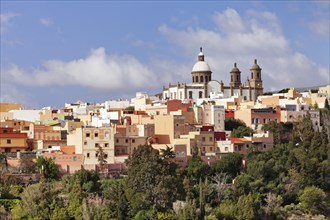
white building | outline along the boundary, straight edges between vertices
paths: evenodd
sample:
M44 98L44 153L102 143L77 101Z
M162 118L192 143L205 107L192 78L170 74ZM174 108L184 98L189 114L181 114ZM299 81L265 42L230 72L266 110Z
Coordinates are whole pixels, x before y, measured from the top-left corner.
M198 56L198 60L193 67L191 74L192 74L192 83L185 83L169 84L167 88L163 87L163 99L178 99L182 100L187 99L192 99L195 103L197 99L214 97L221 98L229 98L233 96L241 97L244 101L255 101L259 95L263 95L263 88L261 74L261 69L256 60L250 70L251 72L251 79L247 79L243 85L241 82L241 73L237 66L236 62L230 74L231 76L230 85L225 87L222 81L212 80L212 72L207 62L205 62L204 55L201 48Z

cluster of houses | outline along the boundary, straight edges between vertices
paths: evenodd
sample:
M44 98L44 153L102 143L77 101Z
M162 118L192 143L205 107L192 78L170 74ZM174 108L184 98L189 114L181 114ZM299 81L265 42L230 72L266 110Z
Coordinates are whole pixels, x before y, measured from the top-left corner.
M245 157L250 148L254 147L261 151L267 151L272 149L274 145L272 133L262 131L262 125L271 122L293 122L309 112L315 129L322 130L319 108L323 108L326 102L330 97L330 85L319 88L317 92L299 92L292 88L285 93L281 93L269 95L261 95L262 90L261 69L255 61L251 69L251 79L246 82L244 86L240 81L240 73L236 64L231 73L231 84L227 87L211 79L211 72L201 50L197 63L193 67L191 84L177 84L176 87L163 88L163 95L155 96L140 92L130 100L113 100L93 104L80 101L68 104L58 110L48 107L35 110L22 108L21 104L5 103L0 103L0 152L8 155L7 159L10 166L19 166L19 157L28 152L38 156L50 157L58 164L63 172L72 173L82 168L89 169L99 169L99 148L103 150L108 172L116 172L126 169L125 161L139 145L149 144L154 148L159 150L171 147L175 154L175 161L182 166L186 166L188 161L194 154L198 154L206 163L211 164L229 153L236 152L241 154ZM239 119L255 131L251 136L240 138L232 138L230 131L225 130L225 118Z
M17 166L19 157L26 152L35 152L36 156L50 157L61 167L62 171L71 173L84 167L86 169L97 169L99 164L98 157L98 148L102 147L108 166L109 172L125 169L125 161L138 145L149 144L156 149L165 149L170 146L176 155L175 159L180 165L185 166L189 158L196 153L208 164L212 163L229 153L236 152L246 156L249 147L255 146L261 151L271 150L273 146L273 135L262 131L262 125L271 121L278 122L294 122L309 111L315 129L322 129L319 109L314 109L315 102L321 109L324 105L325 99L329 97L330 85L325 88L320 88L318 93L312 93L308 92L300 93L292 89L285 93L274 94L270 96L259 96L256 102L245 102L236 97L225 99L216 99L192 100L183 101L179 100L162 99L139 92L131 101L125 100L109 101L98 104L90 104L79 101L71 104L65 104L65 108L57 109L46 108L35 110L25 110L18 104L0 103L0 152L7 153L14 156L12 160L8 160L10 165ZM250 136L242 138L231 138L230 131L225 130L225 118L239 119L256 132Z

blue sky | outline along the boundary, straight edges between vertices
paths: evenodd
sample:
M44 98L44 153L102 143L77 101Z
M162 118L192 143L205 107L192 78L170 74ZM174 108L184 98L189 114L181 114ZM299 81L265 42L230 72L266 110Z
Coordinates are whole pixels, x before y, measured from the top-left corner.
M164 84L180 82L191 82L191 69L197 58L200 45L213 72L213 80L222 80L228 85L229 75L235 61L240 69L243 83L249 74L249 70L255 57L263 70L262 75L265 91L291 87L302 87L329 84L329 53L329 1L188 1L163 1L159 2L143 1L24 1L1 1L1 102L19 102L28 107L38 108L45 106L60 107L67 103L82 100L88 102L100 102L113 99L134 97L136 92L142 91L154 94L161 92Z

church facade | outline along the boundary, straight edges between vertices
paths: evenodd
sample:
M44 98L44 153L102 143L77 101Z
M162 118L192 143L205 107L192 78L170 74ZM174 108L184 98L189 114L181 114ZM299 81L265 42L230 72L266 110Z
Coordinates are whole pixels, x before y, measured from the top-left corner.
M263 84L261 76L261 69L256 60L254 60L254 63L250 69L250 78L247 79L244 84L241 81L241 71L237 68L237 64L235 63L233 68L230 73L230 82L228 86L225 86L223 82L212 79L212 72L210 67L206 61L205 63L205 57L202 51L202 48L200 48L197 61L194 65L192 69L191 75L192 79L192 83L185 83L169 84L167 88L163 86L163 99L178 99L183 100L190 99L196 101L197 99L206 98L216 99L219 98L229 98L233 96L239 97L245 101L256 101L257 97L263 94Z

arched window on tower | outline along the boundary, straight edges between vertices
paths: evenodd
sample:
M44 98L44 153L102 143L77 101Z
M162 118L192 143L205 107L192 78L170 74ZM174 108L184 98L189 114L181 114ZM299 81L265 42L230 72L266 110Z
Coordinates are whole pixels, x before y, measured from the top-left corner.
M200 76L200 82L201 82L205 81L203 80L203 76Z
M251 79L253 79L253 73L251 71Z
M239 75L237 75L236 78L237 81L239 81Z
M199 93L199 98L203 98L203 92L201 90Z
M205 76L205 82L208 82L208 76Z
M209 81L211 81L211 74L209 77Z
M193 75L192 80L194 84L195 79Z
M198 76L196 76L195 81L197 84L198 82Z
M261 78L260 77L260 73L258 71L257 73L257 79Z

